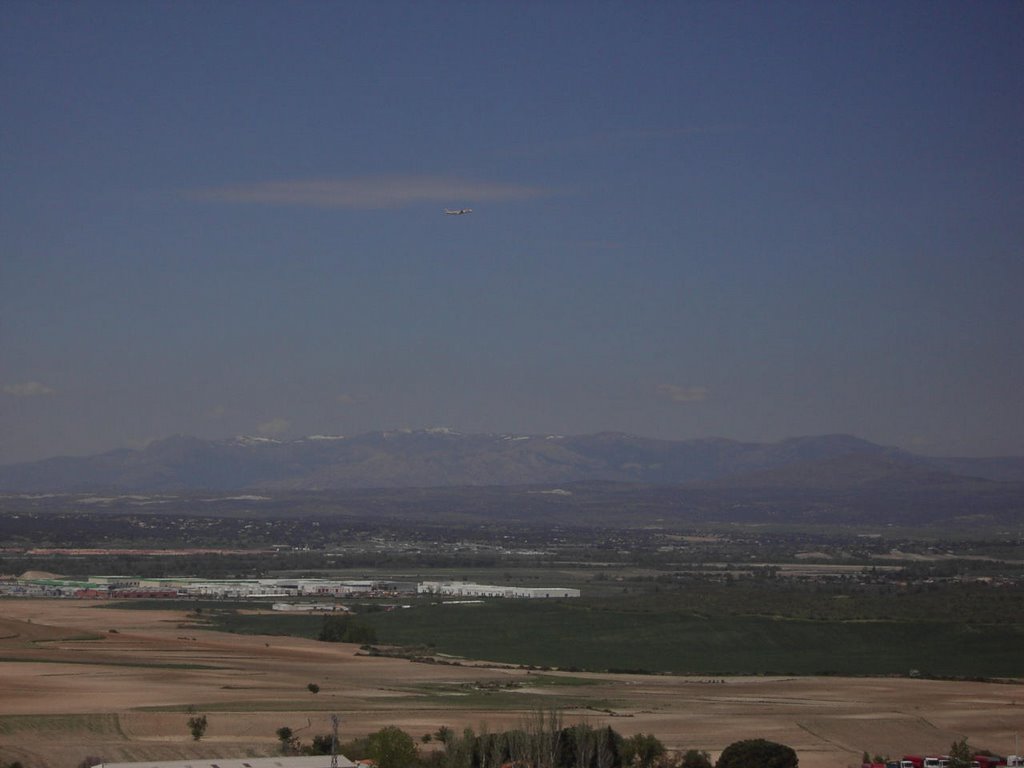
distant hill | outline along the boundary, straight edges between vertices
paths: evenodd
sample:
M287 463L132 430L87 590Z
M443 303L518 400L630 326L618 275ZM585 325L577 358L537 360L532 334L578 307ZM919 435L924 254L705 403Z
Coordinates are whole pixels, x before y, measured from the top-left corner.
M706 488L818 490L875 490L955 487L959 489L969 485L987 485L999 482L991 479L957 475L927 464L914 462L911 458L867 453L852 453L815 460L796 462L772 469L736 475L702 484Z
M245 437L222 440L177 436L154 442L141 450L122 450L89 457L63 457L0 467L0 492L69 492L82 491L161 492L264 490L289 491L324 491L345 489L480 486L527 486L601 482L745 489L803 488L824 490L939 487L964 489L978 483L1024 482L1024 458L966 459L924 457L843 434L793 438L771 443L748 443L725 439L668 441L611 432L574 436L545 435L466 434L440 429L365 433L354 437L317 436L287 441Z

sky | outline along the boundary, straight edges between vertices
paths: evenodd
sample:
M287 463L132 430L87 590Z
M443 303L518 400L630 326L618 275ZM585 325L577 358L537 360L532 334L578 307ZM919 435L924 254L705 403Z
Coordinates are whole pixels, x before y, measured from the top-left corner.
M668 439L719 437L758 442L842 432L929 455L1024 456L1024 2L601 2L463 2L11 1L0 12L0 464L137 447L170 435L295 437L442 426L465 432L568 434L615 431ZM473 214L445 217L443 208L471 207Z

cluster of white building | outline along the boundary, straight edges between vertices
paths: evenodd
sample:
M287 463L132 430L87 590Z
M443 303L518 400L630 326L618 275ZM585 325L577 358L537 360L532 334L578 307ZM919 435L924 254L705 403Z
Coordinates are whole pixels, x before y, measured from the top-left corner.
M413 593L415 585L411 583L369 580L287 579L255 579L251 580L183 581L177 587L188 597L255 599L270 599L292 597L334 598L369 597L381 597Z
M53 597L145 599L150 598L256 599L285 600L289 598L319 599L324 602L342 598L394 597L414 594L472 598L492 597L511 598L576 598L581 595L578 589L555 587L530 587L487 585L460 581L443 581L407 582L375 580L296 579L286 578L206 580L191 578L168 578L150 579L120 576L91 576L85 581L59 579L14 579L0 583L0 594L29 597Z
M243 579L209 580L190 578L165 578L151 579L121 576L91 576L86 580L73 580L57 578L37 579L13 579L0 583L0 594L30 597L128 598L273 599L299 597L329 599L361 597L385 597L416 592L416 582L402 582L370 580L286 579Z
M418 584L417 590L418 594L432 594L459 597L491 597L514 598L580 598L580 590L571 588L551 587L527 587L488 585L465 582L449 581L426 581Z

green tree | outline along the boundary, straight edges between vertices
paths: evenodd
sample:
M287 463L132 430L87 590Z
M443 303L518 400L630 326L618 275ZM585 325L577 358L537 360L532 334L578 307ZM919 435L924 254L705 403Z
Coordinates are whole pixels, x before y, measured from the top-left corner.
M304 749L304 754L315 755L330 755L332 750L333 740L333 734L326 734L324 735L318 735L314 736L310 747Z
M652 768L657 760L666 754L666 750L662 742L652 734L638 733L631 737L624 739L622 749L622 760L624 765L635 766L642 768Z
M560 758L560 763L563 768L592 768L595 761L599 737L599 733L591 726L585 723L581 723L565 729L561 740L562 746L562 754Z
M751 739L734 742L725 748L716 763L716 768L797 768L798 760L795 750L785 745L763 739Z
M482 728L482 732L478 740L479 744L478 750L481 768L498 768L508 762L508 755L507 740L504 733L487 733L486 728Z
M352 760L358 760L370 757L369 750L368 737L360 737L349 740L338 745L338 752L343 755Z
M320 689L319 685L315 683L308 683L307 688L310 692L315 694L319 693Z
M417 761L417 750L414 739L396 726L388 726L368 736L369 757L374 760L378 768L408 768Z
M622 753L622 736L608 725L599 732L597 740L595 768L617 768L623 764Z
M290 754L296 750L298 740L294 735L293 731L289 726L284 726L277 729L275 733L281 745L282 754Z
M199 741L205 734L208 724L207 717L204 715L200 716L193 716L188 719L187 724L192 737L195 741Z
M526 744L529 751L527 760L530 765L536 768L557 768L562 750L561 741L563 731L561 711L555 708L548 709L540 708L531 713L524 721L522 729L525 733L527 738Z
M680 764L680 768L712 768L709 752L692 749L684 753Z
M972 762L973 752L965 737L952 743L949 753L950 764L949 768L970 768Z
M474 757L478 741L472 728L465 728L461 736L448 730L443 741L445 746L443 763L446 768L474 768Z

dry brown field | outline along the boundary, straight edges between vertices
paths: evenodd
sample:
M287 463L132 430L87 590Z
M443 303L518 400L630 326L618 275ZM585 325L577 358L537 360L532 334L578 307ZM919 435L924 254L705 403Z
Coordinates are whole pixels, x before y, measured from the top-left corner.
M565 721L609 725L625 736L652 732L671 749L703 748L715 755L737 739L761 737L788 744L797 751L802 768L837 768L859 764L862 751L898 756L907 753L946 753L953 741L967 735L972 745L1005 754L1014 750L1014 734L1024 732L1024 686L1007 684L879 678L805 678L751 677L718 679L566 673L564 686L553 681L560 673L545 673L541 685L488 689L487 682L532 683L528 670L466 665L437 665L358 655L355 646L290 638L229 635L189 626L184 612L99 608L97 603L66 600L0 600L0 763L19 760L28 768L73 768L88 755L111 761L274 755L277 729L289 725L303 741L330 731L330 714L339 714L343 741L394 724L417 738L440 727L502 730L523 724L537 709L539 695L558 703ZM186 711L156 711L190 706L208 717L209 728L200 743L190 739ZM306 688L313 681L322 688L316 695Z

